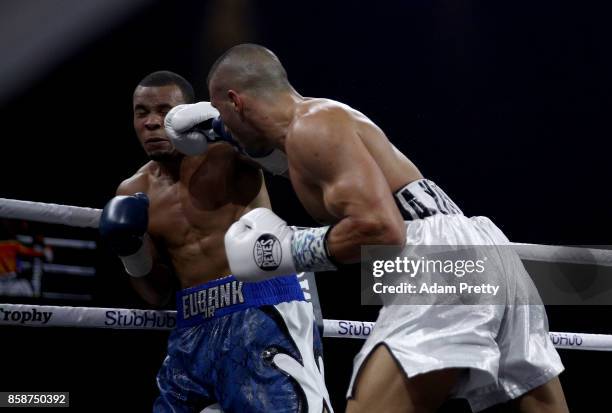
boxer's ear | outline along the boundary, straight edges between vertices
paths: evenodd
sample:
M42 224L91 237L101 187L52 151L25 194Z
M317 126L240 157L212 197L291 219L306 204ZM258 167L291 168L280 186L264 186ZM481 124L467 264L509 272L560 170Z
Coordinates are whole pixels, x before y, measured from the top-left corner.
M230 89L229 91L228 89L228 97L232 104L235 111L235 112L240 113L242 112L243 106L244 103L242 99L236 91Z

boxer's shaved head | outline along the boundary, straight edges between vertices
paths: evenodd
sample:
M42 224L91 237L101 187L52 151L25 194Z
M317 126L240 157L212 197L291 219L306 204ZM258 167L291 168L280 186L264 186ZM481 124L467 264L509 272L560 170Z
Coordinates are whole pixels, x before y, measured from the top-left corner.
M222 91L231 89L240 92L247 92L259 94L284 91L292 89L283 66L275 54L265 47L254 44L242 44L233 47L218 58L209 71L207 82L210 89Z
M285 110L293 100L299 96L288 80L285 69L275 54L266 48L255 44L242 44L233 47L219 57L210 69L207 80L211 103L219 112L225 126L242 146L253 153L269 152L269 145L265 140L261 125L271 121L270 113L275 110Z

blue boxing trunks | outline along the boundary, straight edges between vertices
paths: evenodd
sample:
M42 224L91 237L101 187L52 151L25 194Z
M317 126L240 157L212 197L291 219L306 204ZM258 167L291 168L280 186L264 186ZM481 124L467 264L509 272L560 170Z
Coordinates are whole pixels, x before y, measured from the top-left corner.
M160 394L154 405L154 412L198 412L216 402L223 412L311 412L332 411L324 380L321 340L315 323L312 305L306 301L296 276L291 275L253 283L244 283L231 276L181 291L177 295L177 328L171 332L168 343L168 353L158 374L157 381Z

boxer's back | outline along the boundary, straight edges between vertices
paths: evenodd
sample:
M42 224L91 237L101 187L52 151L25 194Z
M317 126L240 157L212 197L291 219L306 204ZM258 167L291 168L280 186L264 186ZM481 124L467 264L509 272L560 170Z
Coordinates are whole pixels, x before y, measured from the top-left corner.
M213 144L204 155L183 158L176 179L170 175L156 162L149 162L132 177L121 184L119 193L146 192L150 200L148 231L161 257L168 257L183 288L197 285L230 274L224 250L224 234L232 223L249 210L261 206L269 206L267 195L262 187L261 171L238 159L233 148L226 144Z
M342 124L343 133L340 151L350 152L356 144L362 143L382 172L391 191L395 192L409 183L423 177L415 165L392 145L382 130L367 117L349 106L329 99L308 98L299 104L293 124L297 121L307 122L310 126L315 125L337 125ZM321 222L334 222L323 207L322 189L319 182L315 180L310 180L299 171L292 170L291 175L292 182L300 199L312 216ZM291 139L291 129L286 139ZM287 155L291 158L291 153Z

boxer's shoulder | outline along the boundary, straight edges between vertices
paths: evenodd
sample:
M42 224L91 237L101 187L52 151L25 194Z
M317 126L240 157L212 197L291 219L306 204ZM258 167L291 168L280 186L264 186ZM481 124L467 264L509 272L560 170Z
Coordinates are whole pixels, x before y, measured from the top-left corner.
M147 193L149 189L150 185L150 179L154 172L154 167L153 162L149 162L143 166L135 173L130 177L122 181L119 185L116 192L117 195L127 195L132 194L136 192L143 192Z
M349 110L336 102L324 100L315 104L316 109L301 111L296 114L296 119L292 123L285 140L285 148L288 160L293 172L306 176L316 176L320 178L337 163L339 157L347 158L357 146L359 137L354 123L354 119Z
M349 106L337 101L321 98L308 98L298 105L295 118L292 126L300 128L305 127L309 127L313 124L321 123L326 124L331 121L336 121L349 120L354 110Z
M330 145L335 143L339 144L345 140L347 135L346 131L352 127L352 118L349 111L337 102L322 99L322 102L309 103L308 106L300 107L296 113L295 117L290 126L286 137L287 153L292 149L297 149L307 147L314 149L320 145Z

